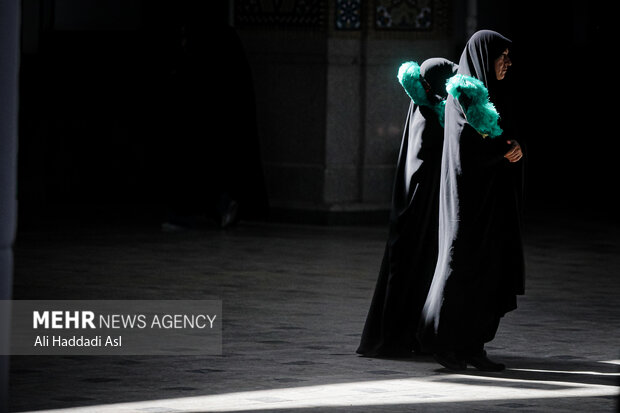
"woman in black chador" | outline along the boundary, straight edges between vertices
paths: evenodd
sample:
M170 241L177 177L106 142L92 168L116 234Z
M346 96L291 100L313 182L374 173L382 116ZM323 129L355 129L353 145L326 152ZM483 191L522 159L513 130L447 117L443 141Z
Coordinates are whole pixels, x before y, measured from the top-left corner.
M456 64L442 58L434 58L425 61L421 66L404 64L399 72L399 79L412 99L404 130L394 183L388 240L371 304L357 353L366 356L407 356L417 349L416 334L420 313L425 300L435 266L437 249L437 225L439 180L443 134L443 104L446 94L446 80L456 72ZM403 73L403 69L418 69L417 78L411 81L421 79L425 88L419 88L424 96L414 99L415 94L406 78L411 73ZM424 105L416 103L423 100Z
M424 306L419 337L425 349L432 351L440 364L452 370L462 370L470 364L481 370L502 371L506 366L488 359L483 345L492 340L496 333L500 318L516 307L516 296L524 293L524 261L521 234L521 203L522 151L509 127L510 114L504 105L507 100L500 83L512 63L508 55L511 41L496 32L485 30L474 34L468 42L460 58L458 73L447 85L449 94L445 108L445 126L441 178L439 218L439 247L437 265L427 299Z

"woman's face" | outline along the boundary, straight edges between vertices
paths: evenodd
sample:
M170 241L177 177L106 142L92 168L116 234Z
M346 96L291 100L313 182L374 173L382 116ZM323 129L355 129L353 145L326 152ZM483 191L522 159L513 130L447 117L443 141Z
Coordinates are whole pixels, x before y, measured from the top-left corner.
M502 53L494 62L495 71L497 80L501 80L505 77L508 67L513 64L508 56L509 50L505 49Z

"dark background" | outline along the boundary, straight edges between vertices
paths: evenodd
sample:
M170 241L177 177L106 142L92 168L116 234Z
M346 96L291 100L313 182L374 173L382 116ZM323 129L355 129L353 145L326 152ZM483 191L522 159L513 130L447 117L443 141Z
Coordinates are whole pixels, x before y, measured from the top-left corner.
M572 211L578 214L592 214L611 217L617 209L617 200L612 190L617 174L615 155L617 144L613 136L613 98L606 84L611 72L608 62L613 46L609 21L611 14L606 3L598 1L584 2L531 2L479 0L478 24L482 28L496 29L513 40L513 55L512 79L519 116L519 127L528 147L528 195L531 201L562 212Z
M166 75L174 59L170 39L178 30L179 22L188 17L179 1L110 0L85 2L58 0L56 10L65 10L60 16L43 10L53 2L43 2L36 20L39 27L23 26L20 96L20 121L18 193L22 225L53 211L87 211L86 206L109 205L119 210L148 212L157 217L170 194L165 184L181 144L166 127ZM603 2L534 2L478 0L478 28L495 29L513 40L511 80L515 93L521 133L528 149L528 197L534 205L611 217L617 208L615 192L615 137L611 132L613 98L611 85L613 50L607 22L610 15ZM206 98L205 139L195 141L187 153L202 154L212 168L195 181L184 183L190 188L215 185L226 177L236 180L237 189L248 199L247 217L263 219L268 216L258 140L252 127L255 122L250 68L244 68L240 75L224 76L244 64L242 44L236 57L241 63L231 64L232 57L222 53L240 45L228 29L229 2L209 2L204 13L189 13L208 38L206 63L214 72L204 90ZM463 26L454 30L457 45L466 43ZM247 76L247 84L241 87L234 77ZM455 0L450 10L457 11L464 8ZM33 11L32 7L24 8L25 22ZM241 176L254 176L254 182L242 182ZM209 107L228 108L215 114Z
M106 206L106 212L130 210L162 220L171 208L190 214L189 207L206 209L204 205L216 203L220 192L233 192L232 196L243 201L245 218L265 217L266 202L255 125L251 74L239 39L228 25L228 2L114 0L82 2L61 1L23 4L22 54L20 84L19 198L21 223L26 225L43 216L53 214L79 215L93 213L93 206ZM186 55L181 56L182 36L191 37Z

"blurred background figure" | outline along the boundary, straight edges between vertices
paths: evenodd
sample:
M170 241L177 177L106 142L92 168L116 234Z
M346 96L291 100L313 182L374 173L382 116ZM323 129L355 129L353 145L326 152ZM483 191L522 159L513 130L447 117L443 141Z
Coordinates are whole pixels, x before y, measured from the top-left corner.
M179 2L156 2L152 5L154 21L147 42L151 42L147 59L150 76L145 84L146 120L158 145L152 170L160 172L159 180L166 209L165 228L190 227L213 221L218 227L229 227L244 218L257 219L264 218L267 211L267 197L262 169L256 124L254 95L251 73L241 42L234 29L228 25L226 9L218 14L213 11L218 8L209 2L187 0Z

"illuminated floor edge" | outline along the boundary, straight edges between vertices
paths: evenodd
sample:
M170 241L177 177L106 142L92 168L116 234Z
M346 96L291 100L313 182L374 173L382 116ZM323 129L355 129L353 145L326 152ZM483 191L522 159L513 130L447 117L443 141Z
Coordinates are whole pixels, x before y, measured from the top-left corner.
M551 398L579 398L609 396L618 396L618 386L557 381L524 380L451 374L417 378L368 381L275 389L146 401L133 402L71 408L33 411L39 413L47 412L60 413L89 413L198 412L221 412L275 410L284 409L347 406L411 405L420 404L502 400L544 399Z

